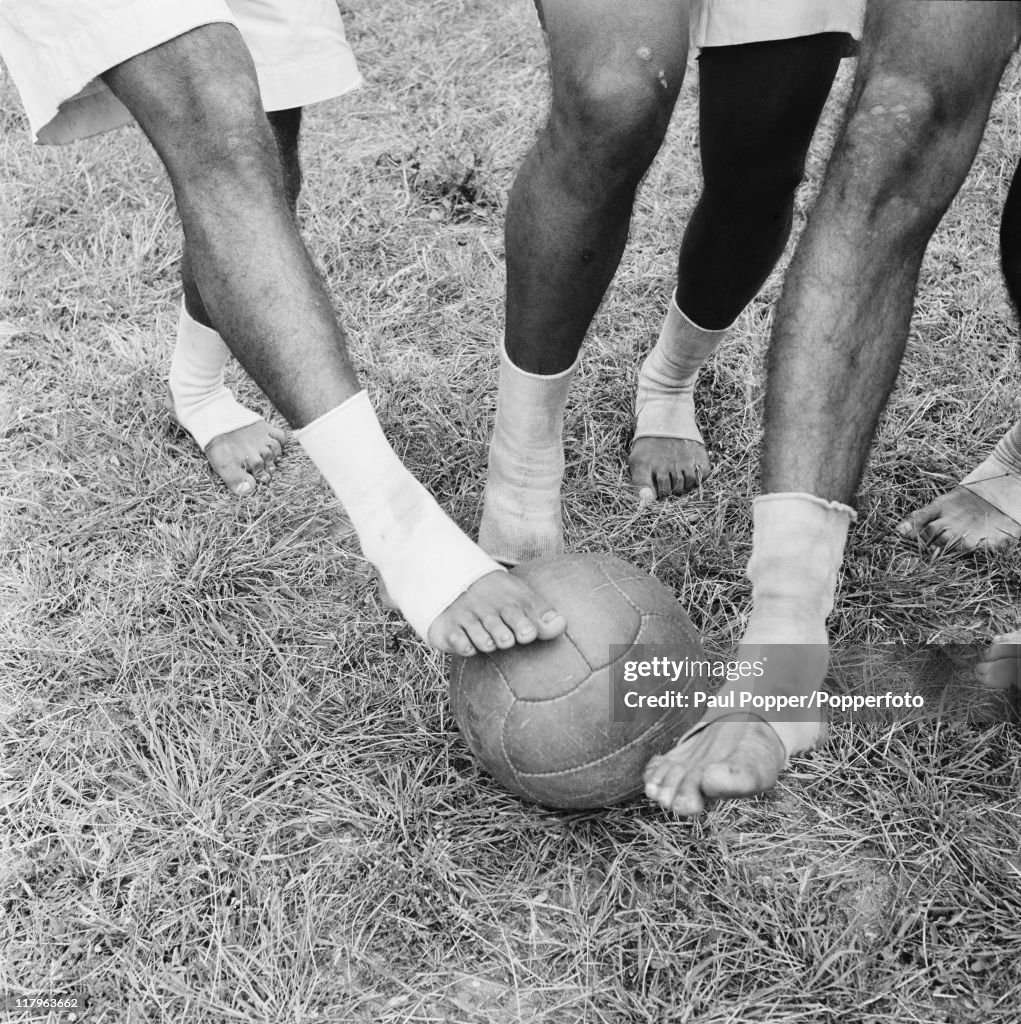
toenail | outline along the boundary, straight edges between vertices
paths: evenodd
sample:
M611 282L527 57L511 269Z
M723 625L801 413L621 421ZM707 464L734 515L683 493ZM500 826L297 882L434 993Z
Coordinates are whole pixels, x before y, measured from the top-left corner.
M549 623L554 621L560 617L560 613L550 610L543 614L541 620L544 623Z

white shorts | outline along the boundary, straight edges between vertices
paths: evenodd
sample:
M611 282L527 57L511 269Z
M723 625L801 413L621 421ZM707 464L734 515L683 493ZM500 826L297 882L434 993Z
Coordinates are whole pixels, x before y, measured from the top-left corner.
M36 142L65 143L131 122L131 114L97 77L112 67L202 25L223 22L238 26L255 62L264 106L269 111L305 106L357 88L362 82L334 0L0 0L0 51L23 101Z
M846 33L856 40L860 40L866 0L691 0L690 39L693 48L734 45L800 37L831 32Z

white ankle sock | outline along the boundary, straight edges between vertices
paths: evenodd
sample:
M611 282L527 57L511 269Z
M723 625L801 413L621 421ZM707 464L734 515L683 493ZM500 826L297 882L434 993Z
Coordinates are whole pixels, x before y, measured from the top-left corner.
M384 436L365 391L360 392L294 434L337 495L357 532L365 557L376 566L390 594L409 623L424 640L435 619L478 579L500 568L461 532L424 488L403 465Z
M852 508L805 493L772 493L758 497L753 504L753 552L746 572L753 585L753 610L736 660L761 665L765 674L723 686L723 691L784 695L802 696L807 681L815 690L821 687L828 665L828 640L825 621L831 612L849 526L858 517ZM756 712L775 731L782 744L787 758L814 748L825 730L819 716L811 709L791 720L778 720L780 712ZM721 708L708 714L682 738L682 742L704 730L711 723L735 714L735 710Z
M697 426L694 401L694 388L699 370L718 348L729 328L714 330L703 329L692 323L679 307L674 296L671 301L658 341L645 360L639 372L635 403L635 439L650 436L692 440L704 445L704 440Z
M224 384L224 368L229 351L217 332L201 324L189 315L182 301L177 337L168 381L177 420L203 450L215 437L259 421L263 417L239 404Z
M489 452L488 474L479 537L480 546L495 559L509 565L563 551L560 493L564 469L563 434L564 413L570 385L579 361L558 374L542 375L525 372L511 362L502 344L497 412Z
M963 479L961 484L1015 522L1021 522L1021 448L1021 420L1000 438L992 454Z
M755 661L757 652L782 657L789 652L794 670L804 684L806 673L813 675L812 686L820 689L828 666L828 640L826 621L831 611L850 524L857 519L856 511L845 505L804 493L773 493L759 496L753 504L753 549L746 574L752 582L752 611L738 658ZM772 715L768 719L790 756L811 749L820 738L821 724L818 718L778 722ZM766 668L769 692L782 692L785 672L778 665Z

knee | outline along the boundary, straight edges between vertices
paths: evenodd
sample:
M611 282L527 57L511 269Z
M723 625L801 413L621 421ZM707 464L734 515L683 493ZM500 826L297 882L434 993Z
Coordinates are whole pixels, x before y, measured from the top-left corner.
M552 109L547 131L552 144L575 169L598 175L609 184L636 185L650 165L665 136L676 97L676 86L660 79L654 71L640 66L633 70L610 66L603 66L555 81Z
M192 192L206 190L211 192L223 187L260 191L266 188L276 191L284 187L278 148L257 93L247 88L245 83L236 83L234 88L209 89L197 88L189 98L186 120L174 132L175 143L171 151L162 154L175 189Z
M881 74L867 81L856 99L833 163L844 170L843 191L853 195L859 208L894 229L931 233L956 193L968 171L984 126L984 113L966 84L947 78L938 81L895 74Z

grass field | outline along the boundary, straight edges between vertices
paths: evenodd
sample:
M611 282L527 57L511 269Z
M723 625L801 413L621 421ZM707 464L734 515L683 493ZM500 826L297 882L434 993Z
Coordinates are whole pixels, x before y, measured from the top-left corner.
M1021 737L960 701L941 718L834 722L827 748L797 762L773 793L681 823L642 803L598 813L551 813L506 796L468 755L446 708L444 661L382 607L347 521L294 443L272 487L241 503L218 487L192 445L172 428L162 407L178 283L179 231L163 172L134 129L62 149L32 149L9 79L0 78L0 222L5 230L0 321L0 992L88 992L88 1022L620 1022L1016 1023L1021 982ZM348 30L368 82L361 92L308 113L302 227L351 336L355 359L396 448L466 530L476 528L494 399L503 284L502 214L513 173L545 112L545 51L529 4L344 0ZM1006 429L1018 383L1017 332L997 271L997 216L1021 146L1018 68L1011 68L973 173L929 249L907 358L865 480L832 630L838 652L894 643L980 643L1016 624L1021 555L964 561L921 553L890 534L899 517L956 481ZM677 243L698 188L693 73L666 146L638 200L631 247L593 329L568 413L566 520L570 547L627 557L676 590L712 649L727 651L741 634L760 423L763 351L779 274L750 308L701 386L718 473L696 498L638 510L622 485L636 355L655 338L669 292ZM847 84L847 67L815 144L798 224L818 185ZM265 401L237 374L248 400Z

